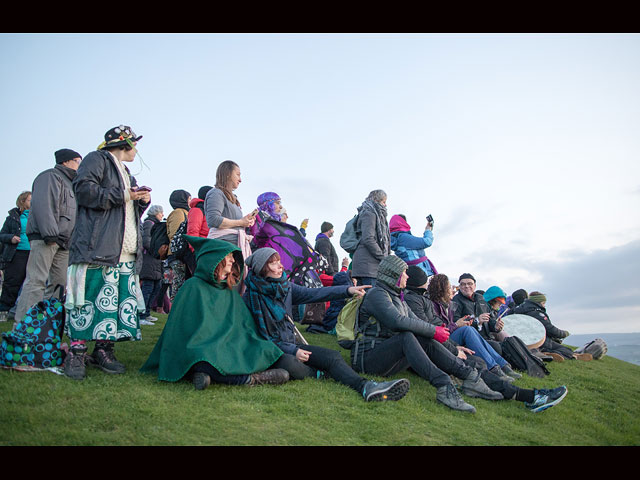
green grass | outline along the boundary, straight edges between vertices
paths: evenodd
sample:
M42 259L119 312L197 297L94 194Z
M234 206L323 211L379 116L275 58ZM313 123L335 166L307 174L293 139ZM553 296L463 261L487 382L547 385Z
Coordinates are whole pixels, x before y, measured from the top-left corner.
M447 445L483 446L488 445L640 445L640 367L609 357L590 362L570 361L547 364L551 374L542 380L526 376L515 383L526 388L568 386L569 392L564 401L555 407L537 414L529 412L520 402L465 399L477 408L475 416L453 411L435 401L435 389L414 374L396 375L411 379L410 393L399 402L366 403L354 391L331 380L312 380L296 381L280 386L239 387L215 385L204 391L195 391L189 382L166 383L138 372L162 331L167 316L161 315L156 326L143 326L143 341L125 342L116 346L116 355L129 367L126 374L113 377L90 367L85 381L79 382L48 372L22 372L0 369L0 446L151 445L333 445L337 446L370 445L396 446ZM347 360L349 353L338 346L333 336L305 334L310 342L339 350ZM11 328L11 321L0 325L1 331Z

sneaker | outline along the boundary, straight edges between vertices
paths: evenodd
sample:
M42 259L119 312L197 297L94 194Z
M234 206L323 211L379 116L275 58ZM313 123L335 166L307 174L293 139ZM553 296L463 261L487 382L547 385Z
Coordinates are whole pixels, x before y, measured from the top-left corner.
M149 319L140 319L139 322L140 325L146 325L144 326L153 325L155 324L153 322L148 320Z
M525 402L525 406L533 412L539 412L547 409L559 403L566 395L568 391L566 386L562 386L551 390L544 389L534 390L535 393L533 402Z
M88 358L90 363L107 373L114 374L121 374L125 373L126 367L116 359L113 350L113 342L106 342L103 344L98 344L97 342L93 352Z
M362 394L366 402L375 401L385 401L389 400L396 401L404 397L407 393L411 383L406 379L400 379L396 380L384 382L366 381Z
M438 388L437 391L436 400L448 407L455 410L472 413L476 413L475 407L465 402L453 384L448 384Z
M8 311L4 311L0 312L0 322L6 322L8 319Z
M507 375L515 379L523 378L521 374L514 371L509 364L505 364L505 366L500 369Z
M553 360L554 361L559 362L563 362L565 359L565 357L559 354L552 352L544 352L544 354L550 356Z
M504 372L499 365L495 365L494 367L489 370L489 372L490 372L501 378L502 380L507 381L511 383L515 381L515 378L505 374Z
M150 315L145 319L151 322L155 322L159 319L158 318Z
M500 400L504 399L503 395L499 392L490 389L486 384L477 370L474 370L470 376L462 382L461 389L462 393L470 397L480 398L488 400Z
M210 384L210 376L205 373L201 372L195 372L192 378L192 382L196 390L203 390L207 388Z
M593 358L592 354L588 353L574 353L573 356L576 359L584 361L589 361L593 360Z
M265 385L263 384L278 385L283 384L289 381L289 374L287 370L281 369L269 369L262 372L255 373L250 375L250 379L248 385L252 386L257 385Z
M65 376L75 380L84 380L86 373L86 364L85 366L87 347L84 345L76 345L71 347L65 358L63 371Z

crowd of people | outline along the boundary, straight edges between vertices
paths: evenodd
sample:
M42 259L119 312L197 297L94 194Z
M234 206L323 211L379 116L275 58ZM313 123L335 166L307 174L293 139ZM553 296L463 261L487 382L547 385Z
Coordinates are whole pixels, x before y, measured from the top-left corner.
M71 342L64 363L64 375L75 380L83 380L90 365L110 374L123 374L127 368L115 355L118 342L141 340L141 326L155 325L155 312L169 313L161 335L141 370L167 382L190 381L199 391L214 383L233 385L281 384L306 378L331 379L352 389L366 401L400 400L410 391L409 379L395 377L409 370L436 388L436 400L451 409L472 413L477 410L462 397L521 401L530 411L541 411L559 403L567 393L567 387L523 389L514 385L521 376L502 355L504 315L519 313L538 319L546 328L546 340L536 353L552 355L555 360L580 358L561 342L570 333L553 326L545 309L546 295L521 289L508 296L498 285L479 292L473 275L464 272L453 286L448 276L439 272L424 251L434 244L433 221L429 218L421 235L413 235L405 214L388 217L385 191L374 189L357 209L357 246L341 262L333 244L334 225L324 220L313 246L306 238L307 218L297 227L290 223L280 195L269 191L261 194L247 214L235 192L243 181L239 165L227 159L217 167L214 186L202 186L195 197L181 188L170 193L171 213L151 202L151 188L139 185L127 166L135 159L140 138L130 127L122 125L108 130L98 148L84 157L70 148L55 151L55 166L37 175L30 190L20 193L0 232L3 281L0 299L0 320L19 322L33 304L52 296L56 287L65 286L66 334ZM351 348L350 362L345 361L339 350L310 344L296 325L311 323L304 334L333 334L342 308L352 296L362 300L357 315L358 334Z

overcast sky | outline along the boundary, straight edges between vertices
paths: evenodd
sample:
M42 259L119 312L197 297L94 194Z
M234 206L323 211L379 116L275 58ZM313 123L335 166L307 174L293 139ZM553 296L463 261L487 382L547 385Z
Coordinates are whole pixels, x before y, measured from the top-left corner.
M640 332L640 287L632 275L640 270L640 163L638 157L640 142L640 36L633 34L187 34L84 35L0 34L0 95L3 180L0 203L8 211L38 173L54 164L53 151L69 147L85 155L96 148L109 128L124 123L145 137L137 145L145 166L137 159L131 168L140 183L153 187L152 201L170 211L168 196L176 188L196 194L200 186L214 183L217 164L229 158L240 165L244 180L237 192L246 213L253 209L258 195L266 191L279 192L293 224L309 217L308 237L312 244L323 220L335 224L335 248L342 230L371 189L387 191L389 216L404 212L415 234L421 235L429 212L435 217L434 244L427 252L433 263L455 283L462 272L472 272L481 288L498 285L509 293L518 288L545 292L552 321L572 333Z

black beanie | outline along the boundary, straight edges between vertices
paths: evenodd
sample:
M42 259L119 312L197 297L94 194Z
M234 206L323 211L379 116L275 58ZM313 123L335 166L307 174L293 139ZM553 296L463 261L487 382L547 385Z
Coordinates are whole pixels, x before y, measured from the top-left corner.
M407 284L408 287L421 287L427 282L428 278L426 272L419 267L413 265L408 267L407 272L408 277Z
M204 186L200 188L198 192L198 198L202 200L204 200L205 199L207 194L213 187L209 186Z
M522 289L518 289L512 293L512 298L516 305L519 305L525 301L528 297L526 290Z
M61 149L56 151L54 155L55 155L56 164L61 164L67 161L72 160L75 158L83 158L80 154L70 149Z
M474 283L476 282L475 278L469 273L463 273L459 278L458 282L460 282L464 279L470 279L474 281Z

